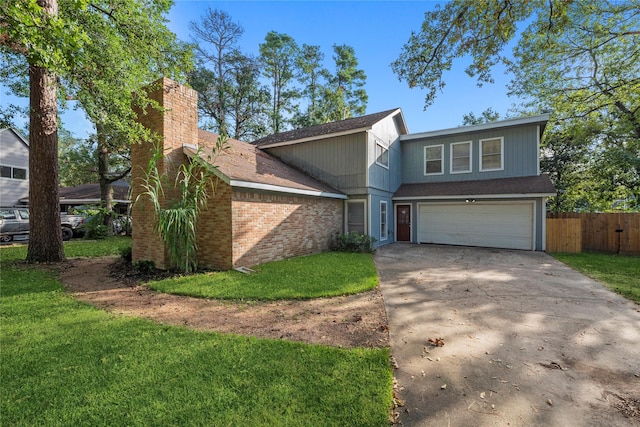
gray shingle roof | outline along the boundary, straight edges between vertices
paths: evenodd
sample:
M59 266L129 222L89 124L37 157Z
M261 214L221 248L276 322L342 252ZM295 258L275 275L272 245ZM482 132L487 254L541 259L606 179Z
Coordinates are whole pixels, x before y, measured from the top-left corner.
M287 142L328 135L365 128L369 128L379 121L395 112L400 112L399 108L393 109L358 117L313 126L270 135L266 137L253 141L253 144L257 146L264 146L278 143Z
M511 195L530 195L534 194L545 195L551 195L557 193L549 178L545 173L544 175L520 177L467 181L458 181L406 184L401 185L392 198L431 198L457 196L488 196Z

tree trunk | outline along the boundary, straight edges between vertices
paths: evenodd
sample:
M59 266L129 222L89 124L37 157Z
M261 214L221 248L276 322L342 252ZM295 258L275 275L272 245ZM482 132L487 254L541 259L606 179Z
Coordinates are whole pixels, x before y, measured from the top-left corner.
M106 211L103 220L103 225L107 226L108 234L111 235L112 231L113 216L111 212L113 208L112 203L112 180L108 178L109 168L110 152L107 141L107 136L104 130L104 127L96 124L98 145L97 147L98 153L98 169L100 189L101 199L100 206Z
M29 181L30 234L27 255L27 261L31 263L40 262L58 262L64 260L64 251L61 230L59 196L58 157L58 120L56 75L47 69L36 65L29 65L30 86ZM45 13L54 14L58 12L56 0L42 1Z

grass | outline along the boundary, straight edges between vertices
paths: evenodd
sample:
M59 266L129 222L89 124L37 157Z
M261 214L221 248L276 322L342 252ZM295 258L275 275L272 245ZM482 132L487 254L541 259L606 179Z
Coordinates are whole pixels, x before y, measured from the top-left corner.
M391 372L388 349L342 349L195 331L186 328L161 325L142 319L111 314L77 301L65 293L51 268L39 269L17 261L23 258L23 248L14 246L0 249L1 268L0 275L0 385L0 417L2 425L21 426L105 426L109 425L150 426L195 425L318 426L386 426L391 402ZM95 256L117 253L121 239L107 244L88 244L84 241L64 243L66 255L90 252Z
M586 252L574 254L560 253L551 254L557 259L588 276L604 284L611 289L620 294L637 303L640 303L640 256L628 256Z
M173 278L147 283L153 289L167 293L221 299L252 300L302 299L353 294L373 289L379 283L372 255L359 253L329 252L262 264L257 267L255 273L246 274L236 271L214 272Z

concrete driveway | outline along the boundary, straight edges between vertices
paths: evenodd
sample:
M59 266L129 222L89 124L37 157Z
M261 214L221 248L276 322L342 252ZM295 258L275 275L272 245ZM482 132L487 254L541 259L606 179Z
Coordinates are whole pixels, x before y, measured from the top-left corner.
M477 248L403 244L397 243L379 248L375 257L389 320L392 351L398 366L395 375L405 407L398 408L400 423L408 426L640 426L640 307L609 291L602 285L572 270L544 253Z

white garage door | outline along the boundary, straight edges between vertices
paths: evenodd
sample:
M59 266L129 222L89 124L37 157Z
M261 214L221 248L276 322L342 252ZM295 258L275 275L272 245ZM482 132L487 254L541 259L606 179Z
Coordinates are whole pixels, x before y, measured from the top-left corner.
M496 202L476 202L474 203L435 203L418 205L418 242L423 243L431 243L459 245L532 250L534 233L533 202L510 203Z

